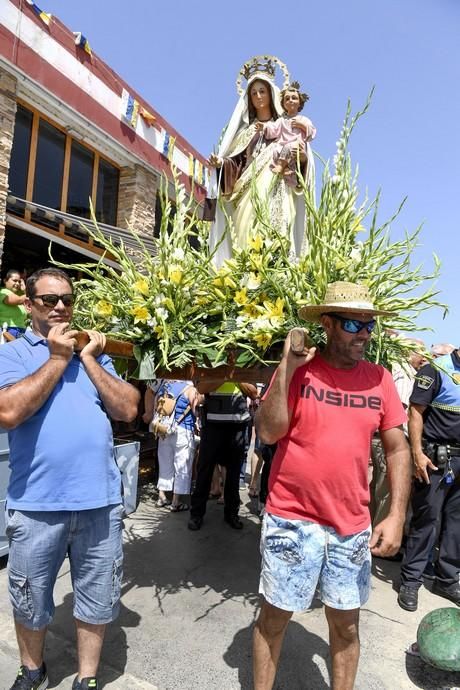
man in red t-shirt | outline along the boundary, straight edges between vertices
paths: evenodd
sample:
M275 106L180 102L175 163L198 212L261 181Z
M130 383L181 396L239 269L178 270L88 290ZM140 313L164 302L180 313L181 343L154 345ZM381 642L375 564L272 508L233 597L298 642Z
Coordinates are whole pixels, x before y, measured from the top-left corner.
M329 625L334 690L352 690L359 658L358 611L368 598L370 586L371 555L386 556L396 553L401 541L410 485L411 463L409 450L402 427L406 417L390 373L381 366L362 361L377 316L385 313L374 308L366 287L347 283L334 283L328 287L324 304L303 308L299 314L308 320L321 322L327 336L327 344L320 354L312 347L293 352L290 333L287 337L281 362L256 416L257 432L264 443L278 443L272 466L261 540L262 568L259 590L264 598L254 634L254 662L255 690L271 690L285 631L293 612L308 609L318 587ZM372 436L379 429L387 459L392 497L390 513L371 533L369 509L368 464Z

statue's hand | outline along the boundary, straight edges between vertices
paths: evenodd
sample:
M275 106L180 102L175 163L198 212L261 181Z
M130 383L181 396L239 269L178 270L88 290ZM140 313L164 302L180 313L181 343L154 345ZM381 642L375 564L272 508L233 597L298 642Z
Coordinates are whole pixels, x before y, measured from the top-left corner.
M261 122L256 122L255 125L255 130L259 132L263 131L264 129L264 124Z
M222 159L221 159L213 153L209 156L208 163L210 167L218 168L222 166Z

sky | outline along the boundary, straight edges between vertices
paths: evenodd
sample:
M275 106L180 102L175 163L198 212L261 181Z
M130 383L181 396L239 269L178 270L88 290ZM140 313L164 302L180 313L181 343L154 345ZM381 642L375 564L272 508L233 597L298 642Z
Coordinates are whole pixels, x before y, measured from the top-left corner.
M169 3L152 0L77 0L39 0L40 8L57 16L73 31L82 31L94 51L137 91L202 154L209 155L237 102L235 80L243 63L256 54L274 54L287 64L291 75L311 97L303 113L312 119L318 131L313 148L325 159L332 157L349 98L355 111L363 105L372 86L375 92L369 113L359 122L350 142L352 161L359 164L359 186L372 197L381 188L380 221L387 220L407 195L407 203L391 230L395 240L424 223L413 264L423 263L426 272L433 268L432 255L434 251L443 263L437 284L441 300L450 306L445 320L441 309L432 309L418 321L420 326L431 326L435 332L420 335L427 344L448 341L460 345L460 309L456 285L460 269L459 201L460 197L460 2L456 0L306 0L290 3L273 1L234 0L230 2L177 0Z

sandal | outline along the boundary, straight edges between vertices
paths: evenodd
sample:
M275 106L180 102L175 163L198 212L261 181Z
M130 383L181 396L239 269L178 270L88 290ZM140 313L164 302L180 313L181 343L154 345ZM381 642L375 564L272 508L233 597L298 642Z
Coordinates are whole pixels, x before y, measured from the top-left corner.
M189 510L189 505L185 503L182 502L178 504L172 504L170 507L170 511L173 512L180 512Z
M163 499L159 498L156 502L156 507L160 508L169 506L171 505L171 501L167 499Z
M249 487L248 492L249 497L252 498L256 498L260 495L259 494L256 488L252 487Z

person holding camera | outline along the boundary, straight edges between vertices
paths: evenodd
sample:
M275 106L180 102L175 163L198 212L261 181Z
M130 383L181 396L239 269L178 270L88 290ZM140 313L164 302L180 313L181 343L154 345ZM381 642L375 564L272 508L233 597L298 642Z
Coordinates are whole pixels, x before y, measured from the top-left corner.
M411 519L401 571L401 581L398 598L399 606L408 611L416 611L418 606L418 592L423 580L423 572L431 556L436 543L440 526L439 549L434 568L435 579L432 591L460 606L460 539L458 528L460 511L460 430L460 348L451 353L437 358L435 362L427 364L418 371L411 396L408 428L415 470L411 501L413 514Z

